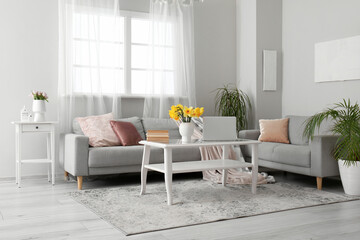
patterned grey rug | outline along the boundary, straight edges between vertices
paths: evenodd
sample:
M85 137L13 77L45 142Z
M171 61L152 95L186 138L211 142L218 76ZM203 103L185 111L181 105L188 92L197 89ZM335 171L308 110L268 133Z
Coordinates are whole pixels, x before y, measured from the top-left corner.
M250 185L229 185L225 188L220 185L201 180L193 180L189 181L173 182L173 191L174 205L168 206L166 202L166 192L164 183L147 184L147 195L139 196L140 186L127 186L79 191L70 194L74 199L89 208L99 216L119 229L127 235L192 225L269 213L305 207L348 201L358 199L349 196L320 191L315 188L308 188L282 183L259 185L256 195L251 194Z

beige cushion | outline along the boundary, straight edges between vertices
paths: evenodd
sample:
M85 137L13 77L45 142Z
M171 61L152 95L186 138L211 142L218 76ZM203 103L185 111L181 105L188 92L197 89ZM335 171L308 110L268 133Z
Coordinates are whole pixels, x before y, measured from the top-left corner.
M85 136L89 137L89 145L93 147L97 147L116 146L121 145L119 140L115 134L110 124L110 121L113 120L113 113L103 115L84 117L75 118L79 123L82 130Z
M260 130L260 135L258 140L264 142L272 142L285 143L289 143L288 132L289 119L287 118L283 118L285 119L264 120L264 119L259 120Z

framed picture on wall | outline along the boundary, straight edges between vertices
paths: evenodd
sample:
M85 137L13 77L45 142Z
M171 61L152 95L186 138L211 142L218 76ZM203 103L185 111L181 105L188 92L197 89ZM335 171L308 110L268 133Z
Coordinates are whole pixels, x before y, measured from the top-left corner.
M277 89L277 51L275 50L263 50L263 91L276 91Z
M325 42L315 43L315 82L343 81L360 79L360 36L351 37L335 40Z

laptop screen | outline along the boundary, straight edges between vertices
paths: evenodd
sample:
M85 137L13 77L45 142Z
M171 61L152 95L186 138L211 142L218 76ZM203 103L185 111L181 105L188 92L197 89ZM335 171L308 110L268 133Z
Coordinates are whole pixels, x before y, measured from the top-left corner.
M203 117L204 126L203 133L203 140L207 141L207 140L211 141L222 140L236 140L237 138L236 127L236 118L234 117Z

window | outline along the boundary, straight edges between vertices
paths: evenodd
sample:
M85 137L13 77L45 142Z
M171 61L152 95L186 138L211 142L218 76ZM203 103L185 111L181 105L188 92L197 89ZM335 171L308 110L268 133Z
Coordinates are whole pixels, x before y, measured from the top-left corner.
M113 92L113 86L117 86L116 92L124 93L124 17L119 17L116 22L115 32L112 24L114 17L105 15L92 15L79 13L75 15L73 30L73 43L72 47L73 53L73 75L74 81L73 91L86 93L93 92L100 92L109 93Z
M174 70L172 29L171 24L154 24L155 31L152 31L152 25L146 14L131 12L122 12L120 16L116 18L116 23L114 28L114 17L106 15L85 15L81 13L77 13L73 21L73 76L74 80L73 91L81 93L94 93L98 92L107 93L118 93L139 95L150 94L158 94L162 91L170 95L174 94Z
M174 79L173 46L171 24L155 23L154 26L146 19L132 18L131 21L131 93L136 94L150 93L159 94L162 87L166 94L174 94ZM151 27L155 27L155 31L151 31Z

